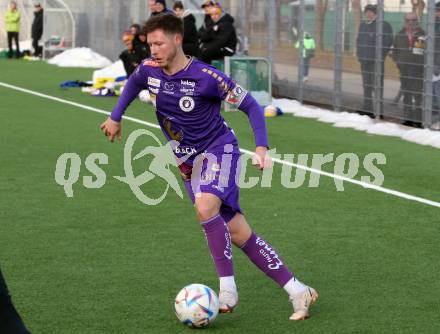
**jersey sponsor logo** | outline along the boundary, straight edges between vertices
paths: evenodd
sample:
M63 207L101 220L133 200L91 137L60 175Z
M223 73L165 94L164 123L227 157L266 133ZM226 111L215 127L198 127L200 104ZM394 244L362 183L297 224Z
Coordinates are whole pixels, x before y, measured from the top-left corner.
M197 153L197 150L193 147L183 147L179 146L173 149L173 150L175 154L179 154L192 155Z
M158 94L159 93L159 89L158 88L148 87L149 91L154 94Z
M226 102L234 106L238 107L241 103L245 97L247 93L247 91L239 85L237 84L234 89L231 89L228 93L227 97L226 98Z
M172 82L165 82L164 86L165 90L169 91L173 91L174 89L174 83Z
M193 88L195 87L196 83L193 81L185 80L181 80L181 85L185 86L189 86Z
M188 96L184 96L180 99L179 104L179 105L182 111L187 112L189 112L193 110L195 106L195 103L193 98Z
M188 95L194 95L195 91L195 88L190 88L182 87L180 90L181 93Z
M174 83L172 82L165 82L164 86L164 90L163 92L170 95L174 95Z
M150 77L148 77L148 85L154 86L155 87L160 88L161 80L156 78Z

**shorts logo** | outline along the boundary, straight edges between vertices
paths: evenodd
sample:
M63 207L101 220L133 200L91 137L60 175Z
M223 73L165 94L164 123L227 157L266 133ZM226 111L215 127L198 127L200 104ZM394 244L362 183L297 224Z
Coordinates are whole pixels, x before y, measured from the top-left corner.
M212 163L211 170L214 172L219 172L221 168L220 169L220 165L216 163L214 163L213 165Z
M188 96L185 96L181 98L179 102L179 105L182 111L187 112L189 112L193 110L195 106L195 103L193 98Z
M150 77L148 77L148 85L154 86L155 87L160 88L160 86L161 80L156 78Z

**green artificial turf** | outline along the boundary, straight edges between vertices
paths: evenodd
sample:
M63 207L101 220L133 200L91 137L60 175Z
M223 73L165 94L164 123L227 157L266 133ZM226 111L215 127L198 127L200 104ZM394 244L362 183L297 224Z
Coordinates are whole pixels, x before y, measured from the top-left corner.
M146 206L137 200L128 186L112 177L124 175L122 143L109 144L98 128L105 116L73 106L0 87L0 112L2 123L0 135L0 263L17 307L32 332L45 334L86 333L191 333L175 319L173 308L174 296L188 283L203 283L217 289L217 279L203 234L195 219L192 206L186 196L181 200L172 190L159 206ZM242 189L241 204L251 225L273 245L298 277L318 290L320 297L308 321L296 323L287 320L292 311L285 293L252 266L237 248L234 253L236 275L240 296L240 305L233 314L220 315L208 332L219 333L440 333L439 272L440 236L440 210L434 207L345 183L345 191L337 192L333 179L322 176L318 188L286 189L280 185L281 166L276 164L271 188ZM270 144L280 152L318 154L353 152L363 158L367 153L380 152L387 156L387 164L381 168L385 176L384 187L440 202L440 150L392 138L371 135L348 129L338 129L324 123L285 115L268 121ZM76 89L63 90L57 87L65 80L90 80L93 72L88 69L62 69L39 62L1 60L0 65L0 81L97 108L110 111L116 102L115 98L90 97ZM82 161L80 179L73 187L74 197L68 199L54 178L56 161L65 152L77 153ZM108 177L102 189L86 189L81 178L92 174L84 166L86 157L93 152L106 153L110 163L102 167ZM245 114L228 112L224 117L235 130L243 148L254 149L253 138ZM127 112L129 116L155 123L155 117L151 107L136 100ZM143 189L152 196L160 194L165 184L156 179ZM130 132L145 126L124 120L124 142ZM162 139L161 130L147 128ZM249 168L248 175L259 176L259 172ZM327 164L324 169L332 173L334 164ZM366 172L361 168L358 179Z

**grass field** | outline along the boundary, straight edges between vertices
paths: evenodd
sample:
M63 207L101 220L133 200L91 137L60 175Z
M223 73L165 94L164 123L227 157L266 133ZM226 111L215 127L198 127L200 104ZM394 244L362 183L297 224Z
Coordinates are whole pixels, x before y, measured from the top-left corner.
M191 333L174 318L173 303L176 294L185 284L199 282L217 289L217 279L203 234L195 219L192 206L187 198L181 199L172 191L159 206L147 206L138 201L127 186L112 177L123 175L123 143L110 144L98 129L104 115L0 86L0 112L2 123L0 135L0 262L16 304L29 328L35 333L47 334L138 333ZM309 321L297 323L287 321L292 311L285 294L248 262L241 252L235 248L235 267L241 303L234 314L220 316L208 332L217 333L440 333L440 241L440 212L438 208L346 183L344 192L337 192L332 178L322 176L319 188L284 189L280 184L281 165L275 165L273 187L242 190L241 204L255 230L273 244L299 278L317 289L321 295ZM383 152L387 158L387 164L381 168L385 176L384 187L440 202L440 150L387 137L374 136L348 129L339 129L312 120L285 116L267 120L271 146L283 153L355 153L362 157L371 152ZM64 80L90 80L93 71L82 69L61 69L41 63L1 60L0 65L0 81L53 96L110 111L117 99L89 97L76 89L62 90L57 87ZM54 178L56 160L64 152L76 152L82 160L81 176L91 175L84 167L85 158L92 152L103 152L109 156L109 164L103 167L107 175L107 183L100 189L86 189L81 181L74 185L74 198L67 198ZM242 148L253 149L253 138L245 114L229 113L224 116L236 131ZM155 117L150 107L137 101L129 109L128 116L155 123ZM124 121L124 138L143 125ZM149 195L160 192L164 184L155 181L148 184ZM325 170L333 172L332 164L327 164ZM249 169L249 175L258 175L257 171ZM161 138L160 130L150 129Z

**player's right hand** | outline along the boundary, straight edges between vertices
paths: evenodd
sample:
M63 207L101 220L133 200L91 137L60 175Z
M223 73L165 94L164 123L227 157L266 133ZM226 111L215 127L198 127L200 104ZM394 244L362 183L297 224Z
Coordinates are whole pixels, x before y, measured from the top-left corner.
M113 121L109 116L106 121L102 123L100 127L103 131L105 136L109 137L110 142L114 142L115 137L117 137L120 141L122 136L121 137L122 132L121 123L119 122Z

